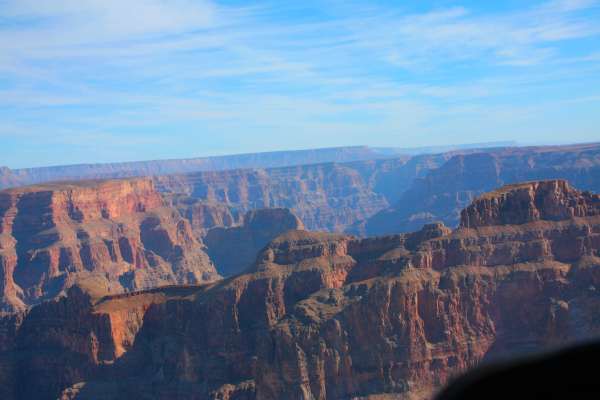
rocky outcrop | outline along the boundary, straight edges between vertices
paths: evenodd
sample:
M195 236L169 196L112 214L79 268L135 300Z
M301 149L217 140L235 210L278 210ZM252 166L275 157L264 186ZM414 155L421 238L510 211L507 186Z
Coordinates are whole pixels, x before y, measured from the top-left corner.
M213 202L194 199L186 196L167 196L166 197L174 207L178 209L181 215L189 221L193 230L197 237L202 238L206 235L207 231L213 228L226 228L238 226L243 223L243 216L234 209L226 204L219 202Z
M569 146L518 148L499 149L468 154L455 154L441 166L432 168L424 177L417 177L410 186L391 207L381 211L369 218L362 225L362 229L353 230L371 236L398 233L416 230L426 223L440 221L451 227L459 226L461 209L466 207L477 197L504 185L528 181L562 179L567 180L580 189L600 192L600 145L594 144Z
M367 218L396 201L416 176L422 176L430 168L446 159L446 155L433 156L423 156L408 160L408 157L390 160L381 160L336 164L320 164L281 168L202 172L194 174L156 177L155 180L160 191L168 195L175 195L177 208L192 221L195 231L200 232L215 225L213 218L206 215L222 215L225 225L231 220L236 220L250 210L266 208L288 208L302 220L307 229L341 232L356 223ZM222 210L216 210L214 204L219 204ZM208 226L201 225L206 221Z
M441 154L335 164L319 164L280 168L205 172L156 178L157 186L162 192L175 197L177 207L191 222L199 237L214 226L232 226L240 223L245 212L255 209L279 207L288 208L301 218L308 229L350 233L362 236L371 236L415 231L425 224L440 221L454 228L459 224L461 210L466 207L478 196L505 184L542 179L568 179L579 188L600 192L600 146L596 144L553 147L505 148L451 152Z
M287 209L261 209L247 212L244 218L244 222L241 226L226 228L217 227L209 230L203 240L207 248L207 253L215 265L219 273L224 276L228 276L242 272L255 262L258 252L275 238L291 230L300 230L304 228L300 219Z
M502 225L463 226L451 231L441 224L431 224L414 233L362 239L347 235L291 230L266 245L253 266L244 273L212 284L163 288L100 299L74 287L67 297L38 305L16 320L4 320L0 359L4 375L6 399L51 398L80 399L95 398L210 399L266 399L428 398L451 377L478 364L515 354L524 354L600 335L600 324L596 317L600 307L600 216L592 210L573 216L535 219L514 224L501 213L511 211L502 207L494 220L504 221ZM550 198L571 200L558 204L592 204L594 196L579 192L559 181L526 184L535 192L551 194ZM483 198L520 198L523 188L513 185ZM555 202L542 201L535 206L541 215L555 215Z
M567 181L561 180L554 180L550 181L534 182L508 186L480 197L461 213L461 226L466 228L473 227L514 224L515 225L544 220L553 221L566 220L576 217L584 217L600 215L600 196L586 192L582 193L570 187Z
M3 311L11 312L56 296L77 281L89 280L95 287L103 287L110 292L147 288L170 283L196 283L215 279L217 274L198 241L194 237L188 222L179 216L176 210L166 207L159 193L154 190L153 183L146 179L133 180L89 181L51 184L0 191L0 247L1 307Z
M170 160L135 163L101 164L19 170L0 169L0 188L58 179L76 179L95 177L154 176L158 188L173 200L173 204L190 222L197 237L201 238L209 228L241 225L244 214L251 210L265 208L288 208L301 218L308 229L350 233L362 236L384 235L418 230L425 224L440 221L453 228L459 224L461 211L480 195L503 185L531 180L566 179L583 190L600 191L600 145L596 144L518 148L512 147L477 149L463 149L437 154L419 154L419 150L404 152L398 149L343 148L255 154L184 160ZM425 149L431 153L446 149Z

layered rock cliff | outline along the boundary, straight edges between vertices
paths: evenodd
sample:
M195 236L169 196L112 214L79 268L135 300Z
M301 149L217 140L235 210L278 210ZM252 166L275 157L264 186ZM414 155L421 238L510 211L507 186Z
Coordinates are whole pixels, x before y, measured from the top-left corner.
M360 160L369 160L387 157L397 154L396 149L388 148L375 149L364 146L345 147L266 152L183 159L159 160L132 162L70 165L17 169L11 170L5 167L0 167L0 189L17 186L36 184L51 181L103 179L189 173L189 172L228 170L244 168L271 168L285 166L331 162L348 162Z
M422 224L442 220L446 225L454 227L459 224L461 210L470 204L477 196L504 185L534 180L563 179L569 180L573 185L583 190L600 191L600 145L596 144L550 147L514 148L494 150L469 154L455 154L441 166L432 168L424 177L418 177L391 207L377 213L351 231L368 235L379 235L411 231L419 228Z
M346 235L292 230L267 245L247 273L207 285L164 288L125 295L98 298L75 286L66 297L41 304L21 316L1 319L0 386L6 399L54 398L60 394L62 399L121 398L181 399L314 399L381 398L414 399L427 398L451 377L486 360L531 352L583 339L600 337L600 324L596 317L600 308L600 217L596 208L597 196L575 191L562 180L513 186L479 198L465 214L464 225L453 231L440 224L431 224L414 233L363 239ZM518 204L522 213L502 204Z
M77 281L90 280L90 285L114 292L147 288L168 283L196 283L214 279L218 276L213 266L192 233L188 222L179 216L177 210L166 207L159 193L154 190L153 183L147 179L95 181L50 184L0 191L0 247L1 307L3 311L15 311L57 295Z
M174 195L174 203L187 218L191 220L195 231L201 234L205 229L215 226L213 221L223 219L225 226L232 220L239 220L247 211L264 208L289 208L300 218L308 229L340 232L394 203L416 177L425 175L426 171L444 162L450 155L428 155L410 159L406 157L397 159L369 161L340 164L320 164L281 168L203 172L193 174L155 177L157 187L165 194Z
M194 230L201 236L209 227L239 223L247 210L274 207L289 208L302 219L308 229L350 233L365 236L389 234L418 230L424 224L441 220L448 226L457 227L460 217L460 211L479 195L506 184L543 179L568 179L582 189L600 191L600 146L596 144L583 145L548 147L477 149L383 160L365 161L340 164L323 164L267 169L207 172L156 178L157 185L164 193L177 195L177 208L193 222Z
M397 150L358 148L324 149L300 152L281 152L185 160L172 160L135 163L105 164L18 170L0 169L0 187L67 178L156 175L157 187L173 201L173 205L189 220L196 235L201 238L209 228L239 225L247 211L264 208L289 208L303 220L308 229L344 232L364 236L382 235L418 230L424 224L440 220L452 227L459 225L460 211L479 195L506 184L543 179L567 179L583 190L600 191L600 146L596 144L518 148L464 149L438 154L403 154Z
M102 179L191 173L201 171L218 171L240 169L269 168L325 163L342 163L392 158L405 159L426 154L435 154L454 151L467 152L477 149L515 146L515 142L495 142L464 145L439 146L416 148L405 148L354 146L266 152L180 159L158 160L131 162L86 164L16 169L11 170L6 167L0 167L0 189L17 186L36 184L51 181Z
M519 184L508 186L480 197L471 205L461 212L461 226L468 228L473 227L514 224L522 224L530 222L546 220L553 221L567 220L576 217L585 217L600 215L600 196L586 192L582 193L570 187L569 182L562 180L554 180Z

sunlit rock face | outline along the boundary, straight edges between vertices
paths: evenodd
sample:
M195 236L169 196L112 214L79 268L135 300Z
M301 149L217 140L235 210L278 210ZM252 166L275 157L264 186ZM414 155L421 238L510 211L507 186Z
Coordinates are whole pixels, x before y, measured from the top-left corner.
M0 334L0 376L3 399L32 399L146 398L157 399L346 399L350 398L429 399L449 378L485 361L526 353L599 336L600 286L600 222L595 195L579 192L562 180L510 186L480 197L464 213L463 225L453 231L437 222L412 233L362 239L350 235L291 230L266 244L253 265L243 273L221 281L195 286L175 286L122 295L98 297L84 287L74 286L65 297L38 305L26 312L4 317Z
M216 271L192 233L188 222L174 209L166 207L161 196L148 178L135 180L85 181L74 183L59 183L11 189L0 192L0 244L1 308L6 312L21 310L25 307L56 296L74 283L88 280L90 285L114 293L153 287L163 284L197 283L217 279Z

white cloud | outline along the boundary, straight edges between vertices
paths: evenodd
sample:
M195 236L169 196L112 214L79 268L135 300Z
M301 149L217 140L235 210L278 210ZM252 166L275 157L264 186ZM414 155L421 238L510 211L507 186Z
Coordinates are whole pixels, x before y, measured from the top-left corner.
M203 0L129 0L125 1L115 0L12 0L3 2L0 11L0 17L25 22L15 30L23 34L51 33L65 40L69 34L77 34L81 36L69 38L73 40L91 40L95 42L110 39L134 38L141 35L185 32L191 29L205 28L213 23L215 10L212 4Z
M579 0L552 1L542 5L492 14L460 7L408 14L400 8L338 2L323 18L279 19L272 15L285 15L290 3L282 2L275 7L227 7L205 0L54 0L0 0L0 18L13 22L0 27L0 69L10 87L0 90L0 105L13 107L15 124L23 123L20 131L67 131L61 137L81 130L92 141L108 134L137 127L137 132L184 123L202 130L244 132L246 127L268 127L265 132L281 127L295 133L313 130L317 136L345 132L356 140L375 137L367 131L390 132L409 129L415 137L431 131L431 120L448 121L452 112L467 120L469 116L518 113L521 108L486 104L524 96L558 83L592 75L591 65L598 65L598 50L590 48L586 54L564 54L562 42L598 36L600 28L591 9L598 2ZM363 123L345 121L359 115L365 116Z

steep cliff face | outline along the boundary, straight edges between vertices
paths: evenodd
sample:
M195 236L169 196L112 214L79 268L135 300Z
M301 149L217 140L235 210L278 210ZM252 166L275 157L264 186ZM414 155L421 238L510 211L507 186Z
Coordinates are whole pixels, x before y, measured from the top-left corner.
M228 276L242 272L253 264L260 250L277 237L290 230L300 230L304 228L300 219L287 209L264 209L249 211L244 217L244 223L240 226L226 228L216 227L208 231L203 240L207 248L207 253L221 275Z
M471 205L461 212L461 226L466 228L473 227L514 224L522 224L530 222L545 220L554 221L566 220L576 217L586 217L600 214L600 196L586 192L582 193L570 187L569 182L562 180L555 180L512 185L480 197Z
M600 218L594 205L596 196L578 192L562 181L553 181L507 187L479 199L467 213L487 222L451 230L441 224L431 224L414 233L364 239L346 235L292 230L275 239L264 248L254 266L241 275L203 286L173 287L98 299L75 287L66 298L40 305L16 320L2 320L5 344L0 345L3 374L16 376L15 381L3 378L8 399L54 398L62 391L63 399L114 398L195 399L344 399L358 397L413 399L427 398L451 377L486 360L530 352L600 335L600 324L596 317L600 309ZM536 213L515 211L500 204L522 198L523 193L533 193L520 209L538 210L540 218L522 218ZM76 314L77 330L67 316ZM44 325L56 321L51 330Z
M193 235L188 222L180 217L176 210L165 207L162 199L150 180L85 181L77 183L59 183L0 191L0 274L2 278L2 311L13 311L55 296L78 280L91 279L98 281L109 291L131 290L152 287L162 283L194 283L217 278L216 272Z
M205 201L179 195L171 196L167 195L165 196L173 206L179 210L180 214L190 222L192 229L198 238L203 238L210 229L219 227L226 228L238 226L242 224L244 215L238 212L230 206L224 203L212 201Z
M390 234L418 230L423 224L440 221L453 228L459 224L461 210L479 195L506 184L541 179L567 179L580 189L600 191L600 144L552 147L467 149L438 154L402 155L397 151L385 151L362 148L325 149L302 152L282 152L187 160L173 160L139 163L106 164L19 170L0 169L0 185L14 185L58 179L79 179L83 177L115 177L145 175L156 175L155 182L161 191L174 199L173 205L190 221L197 237L202 237L208 228L238 226L247 211L264 208L289 208L303 220L308 229L350 233L365 236Z
M321 164L282 168L203 172L194 174L156 177L157 186L163 193L176 195L176 205L187 218L193 221L195 232L214 226L212 215L221 215L226 224L251 210L265 208L289 208L300 218L308 229L341 232L357 222L367 218L396 201L416 177L424 175L429 169L442 163L450 155L427 155L410 159L406 157L390 160L365 161L341 164ZM215 203L228 208L219 210L214 207ZM205 221L209 226L202 226Z
M103 179L189 173L191 172L228 170L244 168L271 168L285 166L331 162L348 162L360 160L369 160L394 156L397 152L392 149L375 149L364 146L345 147L254 153L197 158L97 164L87 164L18 169L12 170L0 167L0 189L17 186L36 184L51 181Z
M600 191L600 144L571 146L521 148L505 149L469 154L456 154L440 167L431 169L425 177L417 178L392 207L381 211L364 222L364 232L368 235L379 235L403 232L419 229L422 224L435 221L441 221L450 226L458 226L460 219L460 212L478 196L503 185L535 180L564 179L568 180L575 186L583 190Z

